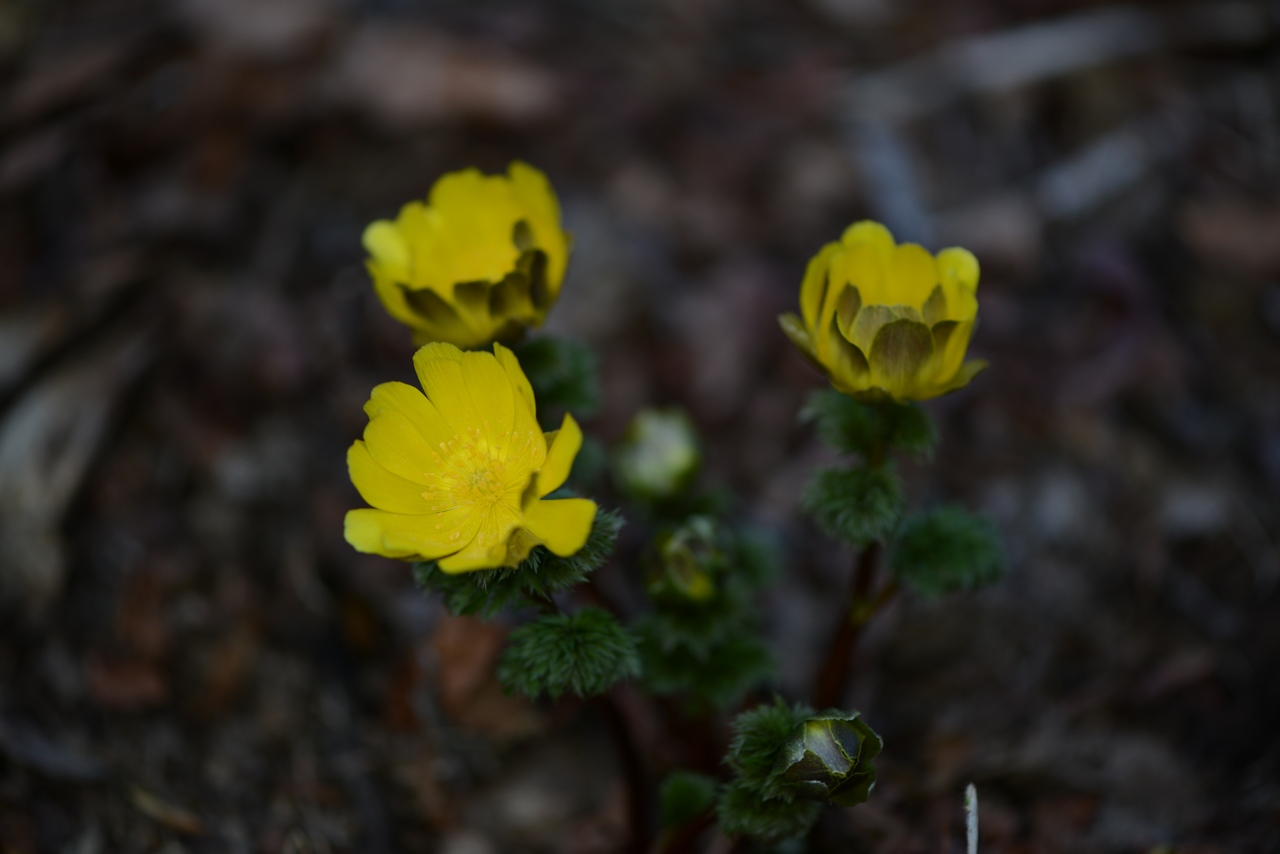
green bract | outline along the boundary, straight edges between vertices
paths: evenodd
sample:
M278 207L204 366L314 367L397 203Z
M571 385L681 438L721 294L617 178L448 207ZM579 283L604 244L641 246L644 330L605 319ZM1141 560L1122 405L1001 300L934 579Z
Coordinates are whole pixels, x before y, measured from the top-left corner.
M844 453L871 456L881 451L896 450L927 458L937 443L937 431L927 412L917 404L883 401L874 404L864 403L834 390L822 390L812 394L801 414L802 419L815 422L819 436L825 444Z
M623 521L618 512L602 512L596 514L586 545L578 552L568 557L559 557L542 548L534 548L526 560L516 567L477 571L460 575L441 572L434 562L420 562L413 565L413 576L418 587L425 592L436 591L442 595L446 609L456 615L478 615L487 619L505 607L527 604L529 600L544 600L552 594L576 586L609 558Z
M904 504L900 482L893 468L887 464L875 467L859 466L821 470L813 480L804 494L803 505L828 535L855 545L860 545L887 538L896 526Z
M524 625L512 632L509 645L500 663L498 675L504 689L534 697L544 692L555 698L566 692L586 697L602 694L616 683L640 675L640 664L634 637L609 614L596 608L584 608L573 615L558 614L543 617Z
M717 816L722 829L727 833L737 833L771 841L804 835L812 826L820 812L820 805L804 798L790 789L775 770L783 757L792 734L813 711L805 704L790 706L777 697L773 703L763 704L738 715L731 724L735 734L724 760L736 776L724 789L717 807Z

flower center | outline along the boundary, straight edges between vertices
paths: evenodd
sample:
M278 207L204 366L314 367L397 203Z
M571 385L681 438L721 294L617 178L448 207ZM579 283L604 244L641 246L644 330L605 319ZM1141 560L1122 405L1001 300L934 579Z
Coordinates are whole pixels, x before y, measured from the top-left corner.
M501 502L516 489L523 485L514 482L520 474L518 462L510 458L509 446L516 436L501 437L508 441L492 441L475 428L467 433L459 433L446 443L441 443L438 451L433 454L435 465L431 471L425 473L427 489L422 494L423 498L432 503L453 506L470 506L484 510Z

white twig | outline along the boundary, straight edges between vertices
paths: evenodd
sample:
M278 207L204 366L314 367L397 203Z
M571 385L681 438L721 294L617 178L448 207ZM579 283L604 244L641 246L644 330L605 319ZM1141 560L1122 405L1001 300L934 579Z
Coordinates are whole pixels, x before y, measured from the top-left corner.
M977 854L978 836L978 798L976 788L971 782L966 788L965 797L965 803L967 838L967 854Z

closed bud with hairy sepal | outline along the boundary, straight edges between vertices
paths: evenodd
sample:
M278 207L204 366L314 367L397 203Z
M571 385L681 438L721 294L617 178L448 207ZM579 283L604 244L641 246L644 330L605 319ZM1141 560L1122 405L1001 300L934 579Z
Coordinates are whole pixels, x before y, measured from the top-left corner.
M830 710L808 718L796 727L776 763L774 773L785 789L799 797L844 806L852 806L866 801L876 781L876 771L872 762L882 749L882 740L860 717L859 713Z
M688 417L679 410L644 409L635 416L623 440L614 452L613 468L620 487L638 497L654 501L664 501L675 497L687 487L700 462L696 432Z
M718 545L714 521L707 517L694 517L678 528L662 532L656 539L648 585L649 593L655 600L668 601L690 600L696 602L706 602L715 595L716 587L713 576L723 568L725 557Z

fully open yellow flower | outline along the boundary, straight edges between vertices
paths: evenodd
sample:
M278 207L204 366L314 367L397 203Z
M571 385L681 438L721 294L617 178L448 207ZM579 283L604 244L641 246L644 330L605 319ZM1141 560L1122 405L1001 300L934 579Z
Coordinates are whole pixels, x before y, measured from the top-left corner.
M506 175L486 176L472 168L444 175L433 185L426 204L417 201L404 205L395 221L378 220L367 227L362 241L371 258L366 262L378 295L391 316L413 328L417 342L444 341L467 349L517 337L524 329L541 325L559 293L568 259L570 240L561 227L559 203L544 173L526 164L513 161Z
M963 387L987 365L983 360L963 361L977 317L978 260L962 248L944 249L935 256L916 244L896 244L888 229L878 223L864 220L849 227L838 242L827 244L809 263L800 292L801 315L785 314L778 319L791 341L826 373L837 390L863 399L926 400Z
M413 361L426 396L408 384L392 382L375 386L365 410L370 419L362 441L356 441L347 453L350 476L361 496L374 508L348 511L345 521L345 539L359 551L410 560L437 560L441 569L451 573L519 564L538 544L563 557L574 553L585 545L598 506L581 498L545 499L566 480L584 438L576 422L567 413L559 430L543 434L535 418L535 401L531 387L513 352L495 343L493 352L463 352L451 344L433 343L418 350Z

